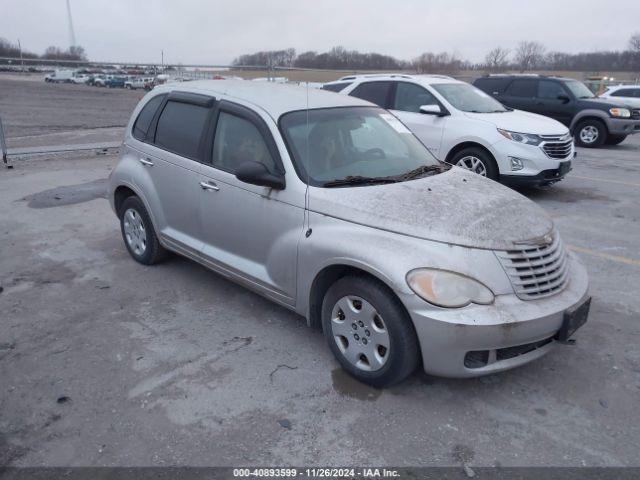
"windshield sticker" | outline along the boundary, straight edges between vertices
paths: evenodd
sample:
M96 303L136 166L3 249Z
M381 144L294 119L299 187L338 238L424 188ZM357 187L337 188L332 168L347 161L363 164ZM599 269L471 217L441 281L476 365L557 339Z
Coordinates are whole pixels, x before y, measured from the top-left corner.
M392 115L387 113L383 113L383 114L378 115L383 119L393 128L399 133L409 134L411 133L397 118Z

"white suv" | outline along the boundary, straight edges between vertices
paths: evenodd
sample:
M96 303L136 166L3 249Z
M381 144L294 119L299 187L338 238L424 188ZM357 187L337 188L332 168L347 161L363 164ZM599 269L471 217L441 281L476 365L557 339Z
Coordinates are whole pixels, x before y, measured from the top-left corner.
M635 109L640 109L640 85L619 85L617 86L610 86L598 97L603 98L609 98L620 101Z
M447 76L437 75L374 75L348 76L324 85L323 89L361 98L388 109L402 121L425 145L438 159L473 171L481 175L512 185L549 185L559 181L571 170L571 161L575 154L572 138L567 127L548 117L508 108L474 86Z

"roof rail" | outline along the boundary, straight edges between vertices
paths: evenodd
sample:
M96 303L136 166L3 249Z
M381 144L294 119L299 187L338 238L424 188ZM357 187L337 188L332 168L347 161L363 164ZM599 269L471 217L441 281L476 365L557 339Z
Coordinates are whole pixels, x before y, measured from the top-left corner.
M494 74L486 74L485 77L546 77L546 75L535 73L498 73Z
M382 77L403 78L412 78L413 76L409 74L389 73L377 73L375 74L370 74L352 75L341 77L336 81L341 81L354 80L364 78L378 78Z

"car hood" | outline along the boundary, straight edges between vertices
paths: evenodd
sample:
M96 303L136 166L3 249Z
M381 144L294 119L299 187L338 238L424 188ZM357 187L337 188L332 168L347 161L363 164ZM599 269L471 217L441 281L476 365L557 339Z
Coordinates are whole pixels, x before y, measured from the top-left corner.
M467 117L488 122L494 125L498 128L515 132L542 135L563 135L568 133L568 128L559 122L548 117L532 113L519 110L514 110L500 113L473 113L469 112L465 113Z
M517 243L542 237L553 229L553 222L541 208L525 197L502 185L457 167L444 173L416 180L391 184L340 188L310 188L309 193L309 209L318 213L362 225L433 241L475 248L502 250L511 249Z
M640 107L640 98L631 98L625 97L615 98L605 97L601 97L601 100L607 101L607 103L614 103L621 106L624 105L629 106L635 109Z
M590 98L588 99L579 99L581 109L582 108L595 108L600 110L605 109L618 107L621 108L629 108L629 104L624 99L602 98Z

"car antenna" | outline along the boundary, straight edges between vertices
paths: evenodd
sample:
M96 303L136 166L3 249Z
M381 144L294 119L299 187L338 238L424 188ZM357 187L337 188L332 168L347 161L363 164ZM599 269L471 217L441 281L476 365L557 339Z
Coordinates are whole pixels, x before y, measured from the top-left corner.
M310 226L309 195L309 185L310 181L309 176L310 161L309 152L309 88L309 83L307 80L306 85L306 142L305 149L306 147L305 158L306 162L305 173L306 173L305 178L306 183L305 194L305 214L307 225L307 229L305 233L305 237L309 237L312 233L312 229Z

